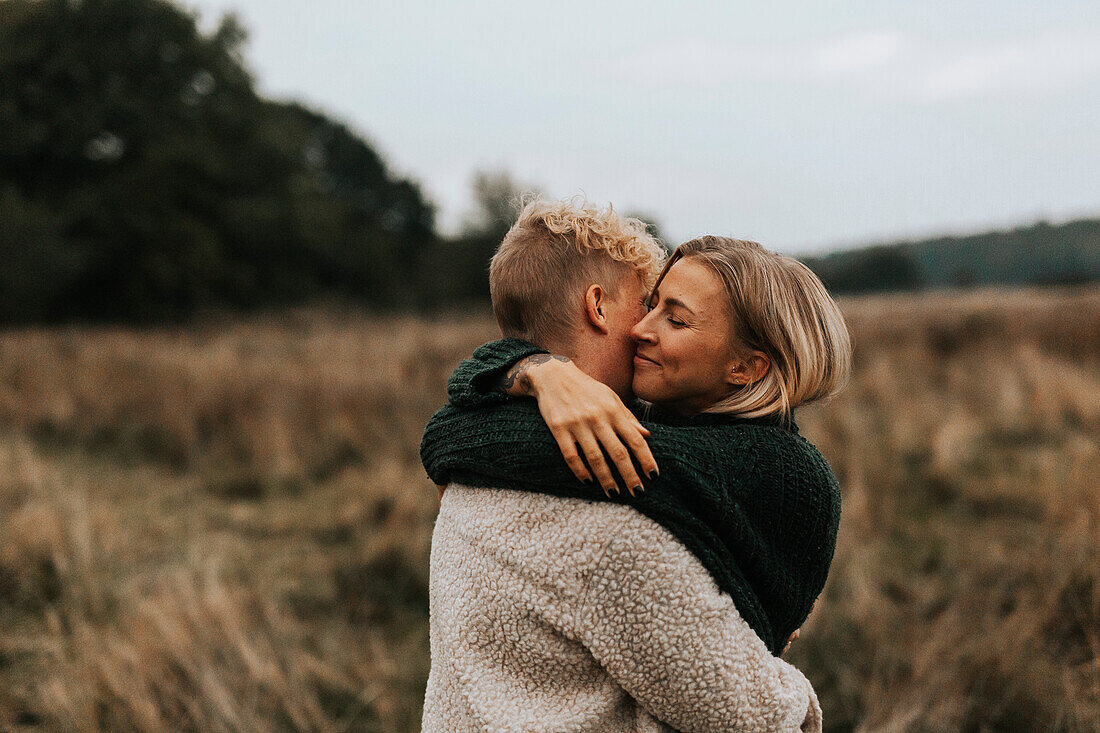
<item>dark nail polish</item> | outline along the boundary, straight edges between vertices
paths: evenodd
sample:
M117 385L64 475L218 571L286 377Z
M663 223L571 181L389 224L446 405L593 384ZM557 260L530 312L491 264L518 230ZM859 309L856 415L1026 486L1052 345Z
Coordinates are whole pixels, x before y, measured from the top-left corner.
M644 491L643 485L638 485L632 488L635 493L639 493L643 491Z

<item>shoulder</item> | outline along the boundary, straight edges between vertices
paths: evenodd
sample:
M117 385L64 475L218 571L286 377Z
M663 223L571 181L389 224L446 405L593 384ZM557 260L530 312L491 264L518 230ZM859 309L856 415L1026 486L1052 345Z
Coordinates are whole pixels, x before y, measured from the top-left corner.
M754 516L764 518L775 527L786 527L788 532L795 528L805 542L828 549L826 556L831 557L841 517L841 495L838 481L827 460L811 442L797 433L776 427L758 427L752 467L748 490L741 500L755 512Z
M451 484L444 493L437 522L444 521L466 529L470 534L485 538L514 535L533 541L543 536L548 538L567 533L600 544L631 514L638 514L626 506L602 502L596 502L529 491L479 487Z
M501 557L522 558L526 561L570 565L577 569L617 562L617 557L638 557L655 551L660 555L691 555L668 531L630 506L609 502L572 498L519 490L483 488L453 484L444 492L436 525L437 531L461 537L464 544Z
M795 431L776 426L746 426L752 436L752 441L757 454L756 469L773 473L777 471L791 480L795 480L810 486L818 486L825 488L835 485L836 479L828 462L813 443Z

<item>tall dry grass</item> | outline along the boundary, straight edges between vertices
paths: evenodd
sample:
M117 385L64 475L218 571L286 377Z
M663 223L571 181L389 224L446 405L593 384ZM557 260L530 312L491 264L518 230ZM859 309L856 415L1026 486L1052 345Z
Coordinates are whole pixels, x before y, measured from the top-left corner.
M831 404L804 411L803 428L835 466L845 497L837 553L827 589L791 658L808 671L821 695L830 728L883 731L1100 730L1100 290L1070 292L982 292L955 296L871 298L844 303L856 345L856 367L851 387Z
M0 730L416 730L427 671L427 558L436 495L418 464L421 426L443 399L445 378L456 362L495 331L487 315L438 321L309 312L139 333L120 328L21 330L0 333ZM800 424L834 465L846 497L831 581L790 657L815 682L833 730L1100 730L1100 289L867 298L843 303L857 346L852 387L833 403L801 412Z
M421 427L443 398L446 374L472 347L496 333L485 317L438 322L294 312L283 316L176 330L138 332L116 328L7 331L0 342L0 729L57 730L416 730L428 667L426 565L436 496L418 463Z

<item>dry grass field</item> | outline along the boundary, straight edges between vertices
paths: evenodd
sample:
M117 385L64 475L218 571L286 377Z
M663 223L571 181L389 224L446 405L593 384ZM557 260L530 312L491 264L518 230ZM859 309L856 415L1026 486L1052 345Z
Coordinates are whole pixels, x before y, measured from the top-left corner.
M306 311L152 332L113 328L11 330L0 333L0 730L153 731L416 731L427 670L427 557L437 496L416 455L422 426L442 401L448 371L496 329L486 315L437 321ZM836 559L826 591L790 654L819 690L829 730L902 731L1096 731L1100 721L1100 288L864 298L843 302L858 350L853 384L838 400L800 413L802 431L819 445L840 477L845 503Z

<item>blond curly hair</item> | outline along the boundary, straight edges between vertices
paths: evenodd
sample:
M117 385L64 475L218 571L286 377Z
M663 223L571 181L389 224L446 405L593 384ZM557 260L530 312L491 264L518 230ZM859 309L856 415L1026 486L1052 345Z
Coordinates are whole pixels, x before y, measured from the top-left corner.
M582 199L550 201L535 197L524 201L518 218L505 236L490 264L490 287L494 312L503 335L523 338L545 347L567 345L578 324L585 291L592 284L598 284L614 298L625 274L634 273L647 290L652 287L665 257L665 251L639 219L617 215L611 206L601 209Z

